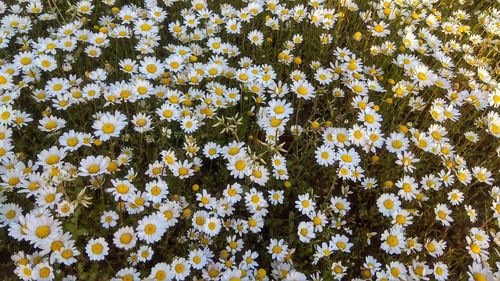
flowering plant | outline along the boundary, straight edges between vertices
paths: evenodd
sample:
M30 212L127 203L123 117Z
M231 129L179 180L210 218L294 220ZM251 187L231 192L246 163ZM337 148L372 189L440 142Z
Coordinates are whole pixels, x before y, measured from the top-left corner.
M494 0L310 0L300 1L272 0L218 1L196 0L31 0L0 1L0 242L1 280L299 280L500 280L500 116L499 59L500 11Z

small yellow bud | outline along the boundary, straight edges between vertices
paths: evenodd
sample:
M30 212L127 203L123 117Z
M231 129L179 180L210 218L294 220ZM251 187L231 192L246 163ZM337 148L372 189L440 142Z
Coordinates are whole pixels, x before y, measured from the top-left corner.
M220 253L220 257L223 259L225 259L229 257L229 252L226 250L222 250Z
M393 187L394 183L391 181L389 180L384 182L384 187L389 189Z
M192 212L189 208L185 208L187 209L184 209L183 213L184 217L188 218L191 217L192 213Z
M198 191L200 188L201 187L197 184L193 184L192 186L192 190L194 191Z
M359 32L355 32L354 36L353 34L353 39L357 41L360 41L362 38L362 33L358 31Z
M285 188L289 189L292 185L290 181L285 181L283 185L284 185Z
M163 79L162 80L162 84L165 85L169 85L171 81L169 78L165 78Z

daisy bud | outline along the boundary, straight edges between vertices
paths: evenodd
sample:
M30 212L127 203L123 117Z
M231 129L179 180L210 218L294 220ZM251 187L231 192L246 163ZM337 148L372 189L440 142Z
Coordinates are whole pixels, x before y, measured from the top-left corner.
M392 188L394 184L392 181L389 180L384 182L384 187L388 189Z
M357 32L353 35L353 39L357 41L360 41L362 38L362 34L361 32Z

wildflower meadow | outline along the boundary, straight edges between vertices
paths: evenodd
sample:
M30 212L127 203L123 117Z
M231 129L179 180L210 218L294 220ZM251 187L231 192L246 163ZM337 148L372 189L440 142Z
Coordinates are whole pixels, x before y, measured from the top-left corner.
M354 280L401 281L438 280L500 281L500 0L0 0L0 280L80 280L307 281Z

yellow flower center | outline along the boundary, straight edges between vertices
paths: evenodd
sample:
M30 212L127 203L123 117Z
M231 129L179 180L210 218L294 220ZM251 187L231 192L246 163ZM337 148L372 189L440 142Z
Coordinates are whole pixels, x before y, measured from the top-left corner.
M124 184L118 184L116 188L117 192L121 194L127 194L129 190L129 189L128 185Z
M50 165L56 164L60 159L61 158L57 155L51 155L47 157L46 163Z
M151 223L150 223L145 226L144 231L146 234L151 236L152 235L156 233L156 225L155 225Z
M22 58L21 58L20 62L22 63L20 64L26 65L30 64L32 60L30 60L32 59L28 57L24 57Z
M383 203L384 207L387 209L392 209L394 206L394 202L392 200L388 199L386 199Z
M240 171L244 170L246 166L246 165L245 161L241 160L238 160L235 164L235 168Z
M99 172L100 170L100 166L97 164L92 164L90 165L89 165L87 169L89 173L94 174Z
M426 74L422 72L418 72L420 73L417 73L417 76L419 80L426 81L428 79Z
M274 108L274 112L277 114L281 114L285 112L285 110L283 106L279 105Z
M349 154L345 154L341 156L341 158L344 162L348 162L348 163L352 162L353 159L352 156L348 155Z
M158 196L161 192L161 188L159 186L155 186L151 188L151 194L155 196Z
M308 94L308 91L306 87L302 86L300 86L297 90L298 93L302 96L304 96Z
M385 30L383 26L379 25L375 25L373 28L376 32L380 33L384 31Z
M12 219L15 217L16 213L14 210L11 210L7 211L5 215L7 218L7 219L11 220Z
M401 148L403 144L402 143L400 140L394 140L392 143L393 148L397 149Z
M51 230L49 226L43 225L41 226L40 226L36 229L35 234L38 238L44 239L45 238L51 234Z
M102 127L102 131L106 134L110 134L114 132L115 130L115 125L111 123L104 123Z
M155 73L157 71L157 67L155 65L151 64L148 64L146 68L147 72L151 73Z
M120 242L123 244L129 244L132 240L133 237L132 236L130 233L126 233L122 234L120 238Z
M188 174L188 169L184 167L180 167L178 171L181 176L184 176Z
M97 255L101 254L103 250L103 246L101 244L97 243L93 245L92 244L91 250L93 254Z

